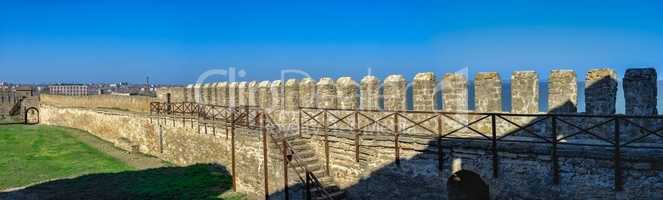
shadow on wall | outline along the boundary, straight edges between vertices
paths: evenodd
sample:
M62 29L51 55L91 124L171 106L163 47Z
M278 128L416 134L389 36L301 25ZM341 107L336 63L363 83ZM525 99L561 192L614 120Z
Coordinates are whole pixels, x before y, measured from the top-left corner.
M135 171L129 171L114 173L105 173L85 175L76 178L55 180L38 184L22 189L10 192L0 193L0 199L216 199L223 193L231 190L232 183L228 172L223 166L212 164L197 164L185 167L165 167Z
M555 185L552 171L553 165L549 158L551 153L551 143L534 144L541 156L549 159L534 158L530 161L540 164L539 172L517 164L501 164L496 168L500 178L493 178L492 155L490 151L491 141L471 141L458 138L471 139L482 138L478 134L468 137L459 132L457 138L445 138L442 142L442 162L438 159L440 155L438 140L434 137L423 144L424 148L407 149L402 147L401 151L415 152L405 160L402 155L397 164L394 159L375 170L370 166L376 162L369 159L383 159L395 155L387 153L376 155L362 155L359 161L350 165L360 169L361 173L369 172L345 189L347 197L351 199L441 199L464 200L505 199L513 198L520 199L545 199L558 198L581 192L589 187L602 187L608 195L611 191L612 178L606 187L593 184L588 181L584 183L575 183L583 179L566 180L562 174L560 186ZM521 117L525 120L509 118L522 127L527 127L528 131L518 130L512 124L510 128L498 127L497 137L508 135L512 140L541 142L556 140L562 142L578 142L603 139L614 141L612 137L614 122L594 126L606 120L606 118L588 119L581 117L558 117L560 119L573 124L578 127L558 121L556 138L550 129L552 120L544 116L539 117ZM589 85L586 90L601 96L600 102L592 102L593 114L614 114L614 97L605 87L613 79L596 81L601 84ZM547 113L575 113L577 109L574 102L568 100L551 109ZM513 148L514 142L501 140L496 143L499 152ZM634 129L626 129L620 133L623 138L636 138L640 136ZM290 188L290 196L302 196L303 186L300 184ZM489 136L492 129L481 129L481 122L471 126ZM600 134L573 134L590 127ZM270 199L282 199L284 191L276 191L270 195ZM400 142L405 143L416 140L403 133ZM565 195L561 188L570 188ZM364 149L376 146L360 145ZM329 143L343 143L337 140ZM490 116L486 121L490 126ZM456 137L455 133L446 137ZM575 173L573 170L562 173ZM498 123L506 124L505 120ZM503 159L498 155L497 160ZM333 168L331 174L336 173ZM362 135L363 142L366 136ZM603 144L609 144L603 140ZM396 149L392 145L391 150ZM339 145L329 145L335 147Z

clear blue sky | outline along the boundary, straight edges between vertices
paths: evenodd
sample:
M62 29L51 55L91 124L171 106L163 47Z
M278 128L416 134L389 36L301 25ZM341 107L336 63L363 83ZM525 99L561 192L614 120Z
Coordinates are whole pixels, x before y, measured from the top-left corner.
M243 1L206 2L174 1L132 2L112 1L92 3L88 1L0 1L0 80L15 82L60 82L119 81L142 82L148 74L154 83L192 83L204 70L236 67L247 71L246 79L279 79L279 70L289 68L301 69L316 77L350 75L359 80L371 66L373 74L382 77L395 72L410 78L417 72L432 71L439 75L468 67L470 74L480 71L499 71L505 80L513 70L534 69L544 77L555 67L576 69L581 79L592 66L613 66L621 76L627 67L651 66L663 71L663 3L659 1L545 1L490 1L475 1L468 3L457 1L287 1Z

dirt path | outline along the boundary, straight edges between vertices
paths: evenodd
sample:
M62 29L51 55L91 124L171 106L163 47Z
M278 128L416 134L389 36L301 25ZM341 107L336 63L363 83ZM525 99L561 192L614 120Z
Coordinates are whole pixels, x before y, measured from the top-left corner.
M94 148L119 160L126 163L130 166L136 168L137 170L155 168L167 166L174 166L171 164L163 161L158 158L148 155L140 153L130 153L124 150L120 149L116 147L111 143L103 140L87 132L76 129L68 128L70 135L76 138L82 142Z

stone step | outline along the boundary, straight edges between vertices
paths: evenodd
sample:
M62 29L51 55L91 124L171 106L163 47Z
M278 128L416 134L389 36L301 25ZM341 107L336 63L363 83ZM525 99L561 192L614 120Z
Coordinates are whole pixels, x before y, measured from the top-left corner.
M305 144L303 145L293 145L289 147L296 150L307 150L312 148Z
M305 158L298 160L300 162L297 162L297 160L293 160L292 162L293 164L297 163L302 163L301 164L306 166L319 165L319 163L316 157L312 157L308 158Z
M300 154L298 151L297 153L297 157L300 161L305 162L317 162L314 160L318 159L310 152L307 152ZM283 154L280 152L276 152L274 153L270 153L269 157L272 159L282 160L283 158ZM295 157L293 157L291 162L295 162Z
M334 200L338 200L345 199L345 192L341 190L338 191L334 192L331 192L327 198L327 196L323 196L322 194L318 196L316 194L316 197L312 199L319 200L328 200L328 197L332 199Z
M295 146L299 145L303 145L307 144L307 141L302 139L294 139L292 140L288 140L288 144Z
M298 162L294 160L290 163L290 164L297 167L305 167L310 171L314 171L322 167L321 166L319 163L315 162L311 163L307 163L302 161Z
M298 156L296 157L300 159L304 160L303 159L315 157L315 153L311 150L304 150L302 151L295 151L295 154Z
M322 185L326 192L327 191L329 193L335 192L340 190L341 189L337 186L335 185L325 186L327 185ZM312 189L311 187L311 192L314 193L322 193L322 191L317 187L313 187Z

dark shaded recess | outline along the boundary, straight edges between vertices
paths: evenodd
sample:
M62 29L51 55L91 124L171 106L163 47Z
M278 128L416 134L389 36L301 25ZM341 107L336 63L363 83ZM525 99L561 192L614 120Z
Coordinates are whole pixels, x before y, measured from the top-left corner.
M31 186L16 191L0 193L0 199L216 199L224 192L230 190L232 185L230 176L225 167L214 164L198 164L184 167L165 167L135 171L129 171L114 173L105 173L84 175L75 178L50 181Z
M448 196L449 200L489 200L489 190L488 186L479 175L471 171L467 170L460 170L449 177L447 182Z

